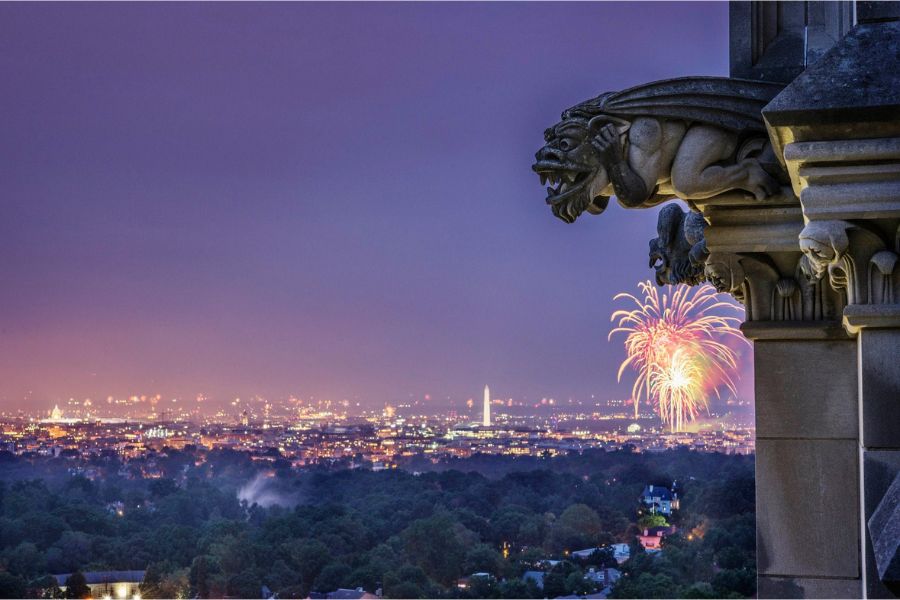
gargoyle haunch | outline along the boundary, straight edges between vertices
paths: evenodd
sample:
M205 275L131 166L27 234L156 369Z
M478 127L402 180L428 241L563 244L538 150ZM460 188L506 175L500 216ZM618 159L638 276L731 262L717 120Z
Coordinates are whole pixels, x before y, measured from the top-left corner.
M568 223L574 222L584 211L594 214L602 213L612 195L627 208L651 207L673 197L689 200L705 199L734 190L745 190L760 200L780 190L779 177L781 170L768 139L760 111L783 87L777 84L715 77L693 77L659 81L617 92L609 92L565 110L561 121L544 132L546 144L537 152L534 168L543 183L549 180L546 201L551 207L554 215Z

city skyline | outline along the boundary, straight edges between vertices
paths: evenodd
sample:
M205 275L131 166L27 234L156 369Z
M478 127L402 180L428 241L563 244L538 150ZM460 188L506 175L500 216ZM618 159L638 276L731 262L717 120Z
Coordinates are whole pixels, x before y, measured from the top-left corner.
M510 398L627 398L631 382L615 382L623 348L606 342L613 296L647 278L646 243L655 233L656 210L603 215L568 226L553 219L527 163L541 140L533 134L556 121L560 107L633 83L685 74L727 73L727 6L723 4L564 5L391 5L312 5L257 7L252 5L74 6L3 5L0 12L7 57L0 68L10 90L2 133L9 151L0 179L6 202L0 228L4 241L0 272L8 288L1 301L0 410L48 410L58 401L153 395L190 401L200 393L219 402L258 394L273 399L294 395L358 402L368 409L410 398L436 406L477 397L477 381L491 381ZM564 49L547 52L547 23L615 22L605 32L569 32ZM684 24L677 48L665 37L670 20ZM745 366L738 384L739 396L750 397L751 378ZM611 56L598 73L598 53ZM374 45L388 50L375 56L365 51Z
M287 422L313 411L322 421L367 418L375 416L407 416L417 418L449 418L484 427L493 427L497 418L584 419L586 415L599 420L613 418L638 422L648 420L664 423L655 405L641 402L636 413L631 398L601 398L595 395L585 398L492 398L489 402L487 389L481 402L472 397L462 400L409 397L373 406L358 402L308 397L269 398L256 396L220 400L203 396L191 399L165 398L161 396L132 396L125 398L78 399L70 398L46 404L36 403L28 409L0 410L0 419L50 420L75 424L125 419L137 423L182 422L227 424L247 420L260 423L272 418ZM746 398L729 397L720 402L711 402L710 411L699 414L694 423L703 426L723 418L746 422L754 416L753 402Z

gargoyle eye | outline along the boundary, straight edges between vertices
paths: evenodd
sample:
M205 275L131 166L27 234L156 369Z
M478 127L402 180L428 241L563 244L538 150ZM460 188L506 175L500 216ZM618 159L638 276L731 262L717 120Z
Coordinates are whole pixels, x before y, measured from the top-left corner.
M559 148L564 151L569 151L573 146L570 141L566 139L562 139L559 143Z

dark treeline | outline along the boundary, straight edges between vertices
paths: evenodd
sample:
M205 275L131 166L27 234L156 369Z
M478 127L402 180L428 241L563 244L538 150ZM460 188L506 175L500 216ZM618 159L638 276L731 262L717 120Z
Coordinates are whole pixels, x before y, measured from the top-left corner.
M123 465L112 455L83 462L76 459L22 459L0 452L0 597L59 594L48 575L93 570L146 570L143 597L259 597L263 584L286 599L346 587L382 590L386 597L552 597L595 590L582 576L589 566L617 566L608 553L596 553L587 561L567 560L567 552L621 541L632 544L632 558L619 568L625 574L613 590L614 597L743 597L755 594L753 458L676 450L656 454L593 451L554 458L475 457L437 466L418 458L405 470L322 469L298 472L279 459L260 467L245 454L227 451L201 452L169 450L154 457L154 467L165 475L157 480L136 477L140 464ZM666 539L662 555L647 555L636 545L638 496L646 483L669 486L675 479L682 499L681 510L669 520L680 532ZM547 558L564 559L546 575L544 590L521 580L522 573ZM456 586L459 579L477 572L490 573L490 578L473 578L466 589Z

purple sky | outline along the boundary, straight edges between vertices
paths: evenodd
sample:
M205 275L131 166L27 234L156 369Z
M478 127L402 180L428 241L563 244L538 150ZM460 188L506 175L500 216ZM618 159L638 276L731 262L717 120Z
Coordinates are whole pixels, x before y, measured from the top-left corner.
M165 396L313 395L379 404L428 393L437 398L477 398L485 381L502 397L627 397L630 383L614 381L622 345L605 343L613 295L648 277L647 241L655 235L656 211L627 211L613 204L605 214L566 225L552 217L530 164L547 128L564 108L598 93L675 75L727 75L727 3L548 4L0 4L0 194L0 409L21 406L29 391L35 408L64 398L161 393Z

